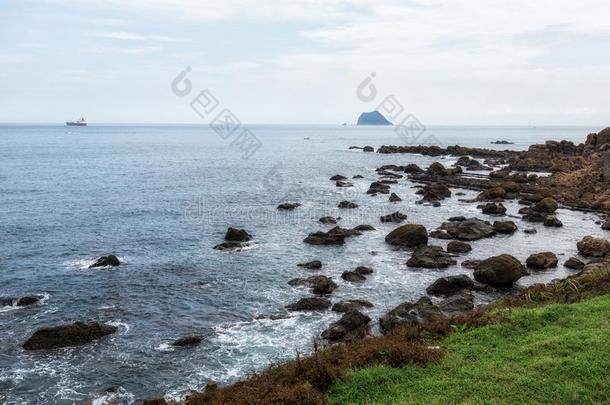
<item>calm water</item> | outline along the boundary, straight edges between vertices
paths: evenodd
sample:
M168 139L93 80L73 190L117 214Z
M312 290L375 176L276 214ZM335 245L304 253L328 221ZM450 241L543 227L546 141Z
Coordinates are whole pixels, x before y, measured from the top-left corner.
M27 308L0 307L0 402L9 403L128 403L163 392L175 398L210 381L226 382L309 349L313 338L338 316L334 313L296 314L281 320L255 319L262 315L283 313L283 306L309 294L286 285L289 279L310 274L295 263L318 257L325 265L320 273L331 276L340 284L331 299L366 298L376 305L370 312L374 318L400 302L421 296L426 286L442 275L470 272L457 266L442 271L406 268L408 253L391 250L382 240L394 226L379 223L378 216L400 209L413 221L432 229L452 215L483 216L474 204L459 203L454 196L439 208L417 205L412 183L404 179L391 188L405 201L390 204L385 196L371 197L365 194L378 166L391 163L429 165L433 158L407 155L382 155L347 150L350 145L400 144L400 140L390 128L299 126L251 126L263 145L249 160L242 159L240 150L207 128L194 126L91 126L83 129L60 126L3 126L0 134L0 296L42 295L43 303ZM473 242L474 250L463 258L481 258L500 253L510 253L522 260L535 251L550 250L560 254L560 263L576 252L575 241L585 235L603 235L594 215L559 210L565 228L551 229L514 219L520 228L538 228L536 236L519 233ZM502 148L526 149L528 145L548 139L569 139L578 142L600 128L442 128L429 129L445 145L455 144L490 147L490 140L507 139L516 143ZM19 347L37 328L79 320L99 320L117 325L120 332L93 345L29 354ZM316 222L322 215L343 215L342 226L370 223L378 230L350 239L341 247L312 247L301 242L307 233L327 227ZM253 234L256 241L252 249L240 252L213 251L228 226L244 227ZM342 282L339 274L358 265L371 265L376 271L362 286ZM87 270L95 256L115 252L125 264L111 270ZM206 336L201 346L175 351L167 345L172 339L188 334ZM561 267L521 279L521 286L564 276L570 271ZM327 179L334 174L365 176L352 189L338 189ZM302 202L304 206L291 213L278 213L274 206L285 200ZM357 201L361 207L346 214L334 207L342 198ZM508 203L509 214L517 214L517 203ZM456 159L441 159L446 166Z

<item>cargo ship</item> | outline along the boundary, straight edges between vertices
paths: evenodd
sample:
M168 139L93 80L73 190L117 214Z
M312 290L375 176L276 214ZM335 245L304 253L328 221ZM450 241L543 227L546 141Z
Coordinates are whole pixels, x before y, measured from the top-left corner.
M76 121L72 121L66 122L66 125L69 126L87 126L87 124L84 118L82 117L81 119Z

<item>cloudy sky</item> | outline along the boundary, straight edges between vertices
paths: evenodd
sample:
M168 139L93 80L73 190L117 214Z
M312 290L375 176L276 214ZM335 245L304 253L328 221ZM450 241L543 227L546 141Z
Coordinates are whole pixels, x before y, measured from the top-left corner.
M175 76L188 65L194 91L208 89L245 123L315 123L328 124L354 122L360 112L374 109L377 101L365 102L356 97L356 88L372 72L376 73L373 83L380 96L394 95L406 109L427 124L564 125L609 125L610 121L610 9L607 0L466 0L348 1L330 0L148 0L0 0L0 122L61 122L84 115L90 122L175 123L202 122L189 106L190 98L173 95L170 85Z

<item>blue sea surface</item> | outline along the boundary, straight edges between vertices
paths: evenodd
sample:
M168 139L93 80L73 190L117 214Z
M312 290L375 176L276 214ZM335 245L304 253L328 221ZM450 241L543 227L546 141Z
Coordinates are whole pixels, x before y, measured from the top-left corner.
M369 312L374 320L398 303L420 297L435 278L450 274L472 274L460 265L441 270L410 269L404 264L410 255L384 244L384 236L396 225L380 223L379 216L399 210L409 216L407 222L424 224L431 231L452 215L495 219L480 213L475 204L460 202L454 195L437 208L416 204L415 184L403 178L392 188L404 201L391 204L384 195L367 196L368 184L378 179L374 169L384 164L416 163L424 168L436 160L450 166L457 158L437 158L415 155L385 155L347 148L353 145L405 144L391 127L317 126L249 126L262 145L246 160L242 149L230 138L225 140L205 125L93 125L86 127L68 127L57 125L0 125L0 297L42 296L41 303L26 308L0 307L0 403L70 403L88 401L99 403L128 403L159 394L178 399L192 389L201 389L208 381L231 382L265 366L310 350L314 338L339 316L335 313L293 313L282 319L270 319L268 315L286 314L283 306L309 294L306 290L288 286L289 279L315 274L295 264L317 258L325 264L319 273L333 277L339 286L331 298L333 302L349 298L368 299L376 305ZM522 230L515 234L477 241L463 259L478 259L507 252L524 261L531 252L550 250L560 255L560 264L576 253L576 241L586 235L606 235L595 222L597 215L560 209L558 215L565 226L557 230L512 218ZM431 127L425 132L442 145L460 145L521 150L550 138L583 142L587 134L601 128L562 127ZM78 321L97 320L118 326L118 333L88 345L50 351L28 352L20 347L37 328ZM324 215L342 216L341 227L370 223L376 230L347 240L345 246L311 246L301 242L308 233L331 228L316 221ZM250 249L234 252L214 250L229 226L247 229L255 238ZM376 269L366 282L358 285L341 280L341 272L364 264ZM561 265L556 269L533 273L519 281L521 286L562 277L572 272ZM118 255L123 264L117 268L87 269L97 256L111 253ZM169 344L172 340L192 333L205 337L197 347L174 349ZM356 187L338 189L329 178L336 174L347 175ZM277 204L286 201L304 204L290 213L276 210ZM345 198L361 205L355 210L339 210L336 204ZM517 202L506 202L510 215L517 215ZM514 145L490 145L496 139L514 141ZM526 228L537 228L535 236L520 232ZM466 193L465 199L477 195L474 191L453 189ZM478 303L491 298L478 295ZM351 180L358 173L365 178Z

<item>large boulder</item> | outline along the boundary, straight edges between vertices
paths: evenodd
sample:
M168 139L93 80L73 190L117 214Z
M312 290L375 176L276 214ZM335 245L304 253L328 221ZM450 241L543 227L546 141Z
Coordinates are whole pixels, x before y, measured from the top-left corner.
M444 251L442 247L438 246L429 246L423 245L416 248L411 257L406 263L408 267L427 268L445 268L458 263L451 255Z
M54 349L63 347L83 345L111 334L117 332L117 327L111 325L95 322L90 323L74 322L76 323L39 329L23 344L23 348L28 350Z
M399 326L410 326L420 324L424 324L434 319L442 319L444 316L439 308L427 297L422 297L416 303L408 302L402 303L390 311L380 319L380 324L381 330L385 333Z
M343 315L338 321L334 322L321 334L322 338L326 339L332 342L343 341L347 341L362 338L368 333L368 324L372 321L370 317L356 310L350 310Z
M446 249L448 253L466 253L471 252L472 248L470 244L466 242L454 240L452 240L447 244L447 248Z
M427 174L439 176L447 176L448 172L446 168L442 164L438 162L435 162L430 165L426 171Z
M428 240L428 236L426 228L422 225L416 224L406 224L401 226L400 226L392 231L385 237L385 241L390 244L393 245L405 247L413 247L427 244Z
M400 211L396 211L396 212L382 216L380 217L380 221L383 222L393 222L398 223L402 222L407 219L407 215L406 214L402 214Z
M496 232L490 223L476 218L470 218L460 221L455 221L445 222L439 227L439 231L443 231L451 237L451 238L464 241L472 241L492 236L496 234Z
M371 194L374 195L379 193L382 194L389 194L390 192L390 186L381 182L373 182L369 187L368 191L367 189L367 194Z
M610 252L610 242L603 238L598 238L591 236L586 236L581 240L577 244L578 251L582 254L586 256L601 257L605 255Z
M225 241L240 242L245 242L249 241L253 238L252 237L246 230L229 227L225 235Z
M311 288L312 293L317 294L329 294L333 292L337 287L336 283L330 278L326 276L320 275L316 275L305 278L297 278L293 279L288 282L289 285L294 287L299 286L305 286Z
M116 255L108 255L106 256L102 256L97 259L94 263L89 266L89 268L104 267L115 267L120 265L120 262Z
M505 206L501 203L498 203L491 202L481 205L477 206L482 210L482 213L492 215L501 215L505 214L507 210Z
M465 291L458 294L453 295L440 302L438 306L443 313L448 316L456 315L474 309L474 297L470 291Z
M476 267L474 273L475 280L492 286L501 287L509 287L520 278L528 274L526 271L524 266L513 256L506 254L501 254L503 255L494 256L481 261Z
M347 281L352 282L363 282L366 280L366 276L355 271L344 271L341 276L341 278Z
M184 347L197 345L202 342L202 338L200 336L192 335L191 336L187 336L177 339L170 344L173 346L180 347Z
M550 197L546 197L541 200L535 204L533 208L537 211L539 212L551 214L555 212L556 211L558 207L558 203L557 202L554 198Z
M426 288L426 293L433 295L449 295L464 290L469 290L474 289L474 282L471 278L466 275L456 275L452 276L442 277L433 282L430 286Z
M416 192L422 195L423 195L421 202L427 201L430 202L437 202L442 200L451 196L451 192L449 188L445 184L441 183L432 183L426 185Z
M526 260L527 267L538 269L545 269L557 266L558 260L557 256L552 252L541 252L530 255Z
M580 270L585 267L585 263L579 259L575 257L570 257L564 264L565 267L572 269Z
M331 307L331 303L329 299L318 297L306 297L301 299L294 303L286 305L285 308L290 311L318 311L325 310Z
M347 312L351 310L358 310L364 308L370 308L374 305L368 301L359 299L348 299L350 300L345 300L337 302L332 306L331 310L335 312Z
M29 306L38 303L40 300L40 298L35 296L25 296L18 299L16 305L19 307Z
M494 221L493 225L493 229L498 233L503 234L512 234L518 229L516 225L513 221Z

